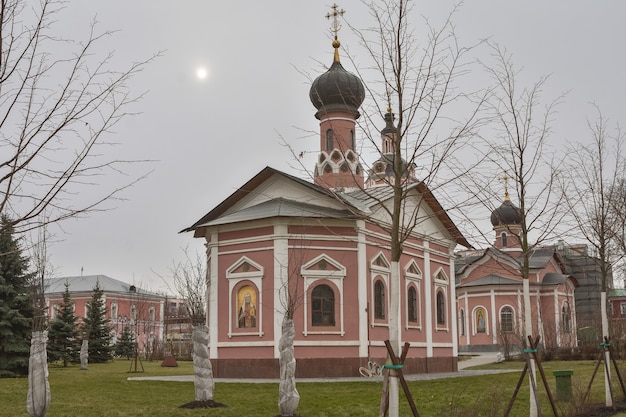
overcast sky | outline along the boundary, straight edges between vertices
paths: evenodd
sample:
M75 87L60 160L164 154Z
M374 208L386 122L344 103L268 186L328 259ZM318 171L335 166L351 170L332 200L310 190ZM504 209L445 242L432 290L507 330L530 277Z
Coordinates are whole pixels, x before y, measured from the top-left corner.
M106 46L117 54L113 63L121 68L130 61L144 59L161 50L163 54L131 82L134 92L149 91L138 107L141 113L118 124L113 140L121 142L129 158L154 160L152 174L125 193L115 210L65 222L56 242L50 249L58 276L99 274L166 292L167 288L157 275L168 276L173 260L181 258L182 248L188 246L191 252L203 251L203 242L179 231L188 227L267 165L297 175L293 159L280 138L289 142L296 152L306 152L308 166L312 169L318 138L306 132L317 132L318 126L308 95L310 83L304 73L316 78L332 60L328 19L330 2L282 0L214 1L111 0L104 2L72 0L57 18L64 31L76 38L86 37L90 22L96 15L100 28L118 30ZM518 2L480 0L465 2L454 18L459 38L468 45L488 36L512 52L516 65L523 68L522 82L535 82L541 75L551 75L544 95L549 99L569 91L555 119L553 136L563 141L582 141L589 135L585 119L594 115L589 102L597 102L606 117L617 123L625 120L623 99L626 95L624 43L626 39L626 1L556 1L534 0ZM365 6L357 0L344 0L338 5L346 11L344 16L354 27L365 28L374 24ZM445 0L415 1L416 8L436 25L451 10L453 2ZM358 61L363 51L345 23L339 37ZM197 75L198 68L206 68L209 76L200 80ZM145 166L130 169L131 176L145 170ZM345 68L354 72L351 62L343 59ZM416 31L424 23L416 17Z

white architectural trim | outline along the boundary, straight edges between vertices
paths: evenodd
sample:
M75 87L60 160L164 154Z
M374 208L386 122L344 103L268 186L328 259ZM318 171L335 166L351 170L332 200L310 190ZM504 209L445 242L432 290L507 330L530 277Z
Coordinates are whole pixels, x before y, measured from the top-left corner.
M424 292L425 310L426 314L425 321L426 347L426 357L432 357L434 353L433 346L433 326L434 322L433 317L433 296L434 294L432 286L432 279L424 279ZM428 241L424 241L424 270L423 272L425 277L431 277L431 270L430 249Z
M498 321L496 315L496 308L495 291L492 289L490 292L490 299L491 309L490 307L492 317L491 317L492 339L492 344L497 345L498 343L497 336L498 334L497 329L497 325Z
M274 331L274 356L276 359L280 358L279 344L281 333L283 316L285 312L284 300L281 300L281 296L284 296L284 289L288 282L288 268L289 264L288 251L288 228L286 224L279 224L274 226L274 278L273 289L274 303L273 307L274 315L274 323L273 327Z
M346 267L326 254L322 254L301 266L300 272L304 281L303 291L304 297L303 304L304 324L303 335L307 336L310 334L336 334L345 335L344 324L344 296L343 281L347 273ZM311 293L310 289L317 281L328 280L336 286L339 292L339 312L339 321L340 331L308 331L309 298ZM318 264L323 261L335 268L334 270L309 269Z
M208 268L207 273L208 277L207 288L207 293L208 306L207 311L209 327L209 356L214 359L218 358L218 288L219 284L218 273L218 262L219 256L218 237L218 233L214 231L210 235L207 244Z
M358 299L359 339L359 357L369 357L368 317L367 304L367 250L365 230L365 222L361 220L356 221L357 231L357 263L358 267L357 286Z
M228 295L228 337L252 335L259 336L263 336L263 309L260 307L263 306L263 289L262 282L264 275L264 267L246 256L242 256L226 270L226 278L229 284ZM233 304L235 296L235 289L242 281L250 281L256 288L258 296L257 301L257 321L258 331L237 332L233 331L239 323L234 323L233 316L237 306ZM251 265L252 267L250 271L236 272L243 265Z

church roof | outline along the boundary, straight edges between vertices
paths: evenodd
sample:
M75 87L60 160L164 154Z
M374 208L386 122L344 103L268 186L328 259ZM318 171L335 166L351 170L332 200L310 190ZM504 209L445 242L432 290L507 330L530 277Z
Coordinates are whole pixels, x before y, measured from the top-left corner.
M87 275L85 276L72 276L56 278L52 278L46 281L44 294L59 294L65 292L65 283L69 283L69 291L72 293L91 293L97 282L101 289L106 293L130 294L132 292L139 294L154 296L159 296L161 295L138 288L131 284L103 275ZM130 290L134 287L134 291Z
M486 276L470 282L468 283L459 285L459 287L471 287L491 285L520 285L521 280L517 279L518 280L499 276L497 275L491 274Z
M304 203L283 198L276 198L241 210L202 224L197 227L220 225L267 218L278 217L319 218L358 218L348 210L338 210L322 206Z
M339 193L285 173L270 167L266 167L232 194L192 225L180 232L194 231L196 237L204 236L201 229L213 225L278 216L295 216L299 214L305 217L344 218L359 218L369 215L374 207L390 199L393 195L393 189L389 186L382 186L345 193ZM227 213L232 207L249 195L274 175L277 175L299 184L322 198L327 198L346 209L336 209L331 207L298 202L288 198L274 199L238 211L234 213ZM424 183L412 183L407 189L415 188L420 194L438 219L457 243L466 247L471 246Z

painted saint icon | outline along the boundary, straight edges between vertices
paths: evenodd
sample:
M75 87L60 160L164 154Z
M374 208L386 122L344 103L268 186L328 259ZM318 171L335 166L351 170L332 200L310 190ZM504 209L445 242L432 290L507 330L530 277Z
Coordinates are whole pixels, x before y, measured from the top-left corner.
M238 328L256 328L257 322L256 291L250 286L243 286L238 292Z
M486 332L485 319L485 310L481 308L476 311L477 334L478 333L484 333Z

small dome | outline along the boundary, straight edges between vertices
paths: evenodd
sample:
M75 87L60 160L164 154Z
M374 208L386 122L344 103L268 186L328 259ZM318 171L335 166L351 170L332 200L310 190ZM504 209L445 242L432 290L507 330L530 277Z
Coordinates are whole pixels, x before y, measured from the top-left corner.
M379 181L379 180L388 179L395 177L394 166L395 154L391 153L382 154L379 159L372 164L372 168L368 172L370 180ZM416 182L415 173L415 164L409 164L401 157L401 162L402 178L411 182Z
M519 208L513 205L511 201L506 199L501 206L495 209L492 213L490 219L493 226L499 226L508 225L521 224L522 218Z
M358 109L363 102L365 97L365 90L361 81L358 77L344 69L338 59L335 60L329 70L315 79L311 86L309 95L312 103L318 111L347 110L352 111L358 115Z

